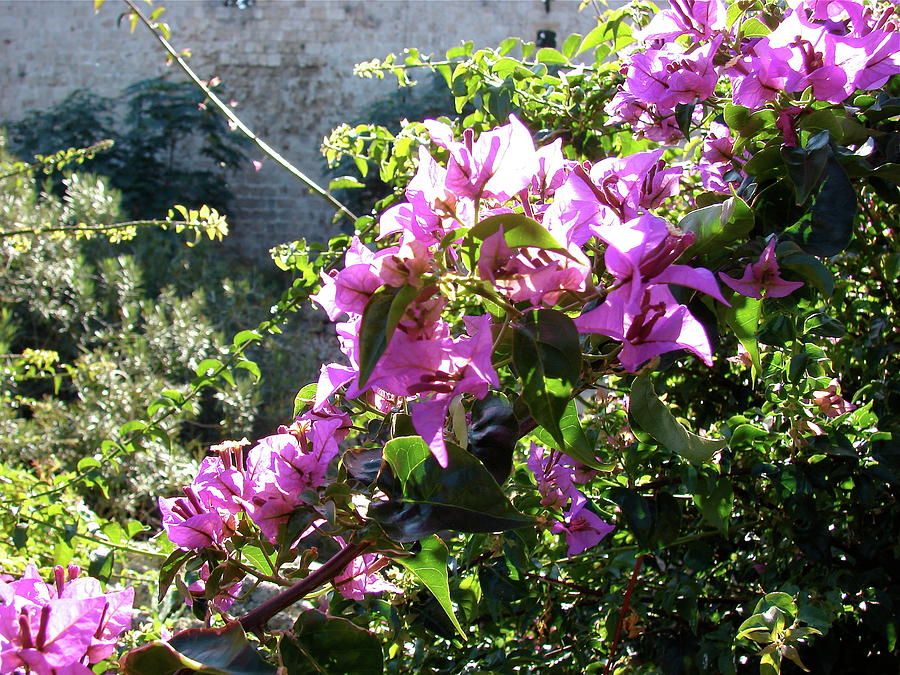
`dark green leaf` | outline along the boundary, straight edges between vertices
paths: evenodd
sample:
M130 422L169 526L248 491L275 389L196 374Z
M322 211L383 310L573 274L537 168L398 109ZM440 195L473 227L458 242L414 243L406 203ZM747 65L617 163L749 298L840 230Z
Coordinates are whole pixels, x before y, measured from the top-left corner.
M796 201L797 205L805 204L810 195L817 190L824 174L829 154L829 142L830 136L827 130L810 137L805 148L798 147L782 146L781 155L795 189Z
M846 172L834 157L829 156L826 164L824 181L820 190L815 196L809 225L801 225L800 244L807 252L819 256L833 256L843 251L849 246L853 233L853 225L857 210L857 201L856 192Z
M417 541L438 531L447 529L465 532L495 532L531 525L533 521L516 510L482 463L473 455L452 444L447 444L448 466L442 469L421 437L404 437L391 440L385 447L384 458L403 485L401 494L392 496L392 500L371 504L368 514L379 523L389 537L399 542Z
M327 675L378 675L383 673L383 656L380 642L377 637L345 619L327 616L314 610L308 610L301 615L294 625L294 635L285 634L279 642L279 653L281 664L286 670L287 675L308 675L312 673Z
M170 675L183 669L205 675L275 675L275 667L265 662L259 654L248 642L239 622L233 622L222 628L206 629L190 629L177 634L168 642L154 641L129 652L120 663L124 675Z
M408 569L429 589L464 640L466 636L454 613L450 595L447 566L448 556L448 549L442 540L435 534L421 541L421 548L415 556L411 557L398 556L393 559Z
M627 527L642 548L653 550L660 548L677 537L681 518L680 508L676 499L666 492L662 492L654 497L644 497L631 488L615 487L610 492L610 499L619 506Z
M560 424L564 412L580 376L581 356L578 331L571 319L561 312L547 309L531 312L514 328L513 347L513 363L523 383L523 397L532 415L539 424L547 429L560 447L565 447L566 443Z
M675 118L679 129L686 138L690 138L690 131L693 115L696 105L696 101L689 104L677 104L675 107Z
M725 441L704 438L690 432L681 425L656 395L648 376L642 375L635 378L631 390L629 411L639 426L663 446L690 461L699 463L709 460L713 453L725 445Z
M359 386L363 386L368 379L388 345L391 337L403 314L418 292L415 287L408 285L399 288L384 286L379 289L371 296L364 309L359 332L359 361L360 365Z
M680 221L679 228L685 232L693 232L696 236L696 240L686 251L683 257L687 259L719 250L726 245L745 236L753 229L754 223L753 212L743 200L733 195L723 202L692 211Z
M159 574L159 580L158 601L162 601L180 569L189 559L195 555L195 551L187 551L180 549L176 549L170 554L162 564Z
M693 494L693 500L700 510L705 520L727 535L731 515L734 504L734 493L730 482L725 476L719 476L715 481L711 490Z

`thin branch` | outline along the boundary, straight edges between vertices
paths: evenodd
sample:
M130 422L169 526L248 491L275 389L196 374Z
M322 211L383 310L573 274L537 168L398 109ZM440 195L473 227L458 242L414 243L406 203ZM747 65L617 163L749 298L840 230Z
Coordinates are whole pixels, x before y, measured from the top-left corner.
M606 595L588 587L569 582L563 581L528 572L522 572L522 576L548 584L568 588L579 592L584 595L589 595L599 597Z
M155 226L159 227L182 226L191 226L202 225L202 223L196 222L159 220L140 220L115 223L107 225L86 225L43 227L0 231L0 239L20 235L32 234L37 235L56 232L102 232L133 227Z
M84 533L76 532L73 533L64 528L44 520L23 514L15 510L4 504L0 504L0 508L4 509L14 517L32 522L75 538L86 540L112 549L119 550L152 558L165 559L167 555L158 551L142 549L124 544L120 544L113 542L108 539Z
M330 193L289 162L245 125L237 116L210 88L204 81L200 79L169 42L159 31L156 24L146 17L132 0L122 0L157 39L171 58L204 93L217 108L226 116L233 126L253 142L259 149L292 175L303 183L314 193L327 201L338 210L340 214L354 223L358 217L350 211L347 207Z
M282 611L294 604L312 591L330 581L343 571L352 560L361 555L373 545L371 541L362 541L355 544L351 544L342 549L315 571L286 590L238 619L245 631L249 632L263 628L268 621Z
M630 600L636 583L637 577L641 569L643 561L643 555L639 555L636 560L634 568L628 585L626 589L619 615L607 663L604 671L604 675L609 675L612 671L615 660L615 656L618 646L625 618L630 608Z

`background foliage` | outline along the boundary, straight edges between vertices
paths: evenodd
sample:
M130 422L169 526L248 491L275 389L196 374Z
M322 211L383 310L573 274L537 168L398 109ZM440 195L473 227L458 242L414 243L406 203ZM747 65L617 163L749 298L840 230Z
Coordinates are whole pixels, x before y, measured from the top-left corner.
M696 117L693 105L678 112L685 142L665 150L668 163L697 160L709 122L722 123L751 158L729 195L703 190L697 175L684 175L681 198L666 210L669 220L697 233L698 244L685 254L691 263L734 275L759 256L767 235L779 234L778 258L789 276L806 284L790 296L753 301L731 294L732 309L695 302L690 307L713 337L717 359L709 370L675 353L637 375L619 371L594 376L610 359L604 340L585 337L575 347L586 356L574 394L591 466L582 489L599 515L617 526L601 545L571 558L542 506L525 459L531 439L551 446L562 420L529 429L518 444L505 496L497 494L487 470L463 451L451 450L455 479L445 481L427 451L408 438L409 417L394 414L389 435L380 414L360 404L348 446L379 451L373 471L364 453L331 467L333 481L294 513L292 537L321 515L329 534L364 529L395 562L388 574L405 592L353 601L328 588L309 598L292 629L280 638L263 635L255 647L298 674L316 660L329 672L347 672L360 652L371 656L354 671L442 673L585 672L673 673L796 672L798 661L817 673L897 671L899 453L895 436L900 394L897 318L898 91L896 78L883 89L837 104L805 99L796 117L798 143L790 146L776 115L729 104L722 84ZM170 452L167 471L218 432L187 434L191 424L230 419L229 437L252 428L252 377L226 387L231 370L255 374L243 351L274 330L260 315L257 330L238 333L223 353L215 330L232 332L232 325L215 322L196 281L156 284L151 295L131 258L109 255L109 243L61 240L6 247L10 294L0 316L0 336L17 365L7 371L5 424L28 460L4 467L19 499L32 499L49 529L61 513L34 489L57 467L93 476L86 493L63 484L66 503L78 513L85 493L95 511L105 508L97 493L116 485L89 472L94 451L152 462ZM493 50L461 45L437 60L412 50L359 65L360 76L395 76L403 87L418 69L437 72L454 99L454 131L494 129L515 113L543 144L563 137L568 158L591 162L657 147L622 121L611 123L605 105L625 78L618 58L653 11L645 2L599 17L596 29L548 50L512 38ZM322 146L327 162L374 174L393 191L376 208L400 201L428 135L420 121L339 126ZM62 199L38 192L25 180L4 199L7 224L73 219L102 223L117 219L115 194L100 180L70 175ZM246 520L229 555L260 580L312 579L319 546L330 555L335 543L325 535L298 546L271 547ZM348 242L341 236L325 246L294 242L277 251L276 261L294 280L275 308L284 312L303 301ZM182 667L181 655L214 644L228 667L258 658L232 624L223 632L193 632L144 648L128 663L139 673L138 656ZM161 596L194 580L202 562L214 567L204 595L210 601L233 581L233 559L210 549L195 554L174 550L161 566ZM518 414L530 402L529 361L500 344L506 394ZM3 523L13 534L10 557L26 547L46 559L65 560L66 524L52 551L24 541L22 514L6 507ZM361 525L350 494L370 497L379 489L401 508L378 506ZM747 32L770 30L743 20L744 12L784 10L774 3L737 3L733 20ZM235 285L214 304L249 318L245 288ZM452 504L474 501L492 526L460 520ZM113 537L89 510L76 519L75 531ZM84 446L53 446L55 466L47 466L46 441L85 438ZM715 450L700 456L688 428L715 439ZM512 529L509 505L536 520L536 526ZM537 318L549 345L564 342L549 323ZM142 413L138 401L161 387L167 391ZM356 221L357 235L373 240L372 219ZM119 494L146 494L134 475ZM24 352L36 347L58 351L65 376L49 354ZM304 411L312 395L307 388L298 395L294 413ZM211 401L189 395L212 384L218 392ZM117 426L122 439L105 448L102 435ZM461 315L475 299L462 298L452 309ZM125 429L123 421L143 417L145 427ZM444 509L409 508L427 498ZM129 526L116 542L140 534Z

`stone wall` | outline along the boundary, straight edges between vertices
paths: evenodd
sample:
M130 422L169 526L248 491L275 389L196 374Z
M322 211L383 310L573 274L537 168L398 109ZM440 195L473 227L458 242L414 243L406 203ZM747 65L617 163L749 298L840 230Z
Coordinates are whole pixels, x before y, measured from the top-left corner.
M176 49L191 48L191 64L202 77L219 76L239 105L237 112L247 124L302 170L324 183L323 165L318 148L322 138L336 125L354 116L371 101L395 89L395 82L357 79L352 73L354 64L413 46L424 52L440 54L464 40L473 40L477 46L493 46L509 35L534 40L538 30L554 30L561 38L573 32L587 33L595 24L593 11L578 12L579 0L259 0L249 9L224 6L222 0L156 0L166 8L163 19L170 24ZM0 101L0 119L18 119L26 110L54 105L76 88L89 88L101 95L114 96L134 81L163 75L182 81L182 72L167 66L159 46L141 25L130 35L127 21L116 22L125 5L115 0L108 0L95 16L91 0L0 0L0 79L5 85ZM261 256L272 245L301 236L326 237L337 229L330 219L333 210L269 161L257 172L249 165L230 178L229 185L236 197L230 215L234 228L231 245L253 257Z

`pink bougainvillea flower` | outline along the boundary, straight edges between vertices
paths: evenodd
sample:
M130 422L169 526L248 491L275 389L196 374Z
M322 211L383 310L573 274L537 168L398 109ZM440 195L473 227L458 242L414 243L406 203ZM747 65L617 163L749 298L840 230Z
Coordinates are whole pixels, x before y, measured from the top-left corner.
M815 390L813 393L813 401L818 407L823 414L830 418L837 417L855 409L855 405L845 400L838 392L840 385L836 379L832 379L828 386L823 390Z
M477 267L480 278L493 282L494 287L515 303L526 301L533 307L543 305L552 307L564 292L580 292L584 290L590 274L590 263L576 246L570 247L572 258L540 249L512 249L506 243L502 229L484 240L480 251Z
M278 434L262 439L248 454L245 490L242 501L245 510L251 519L272 542L276 540L281 526L303 502L302 493L308 490L315 490L323 485L329 464L339 451L335 434L343 423L339 417L308 423L306 435Z
M643 41L672 38L687 34L708 38L726 30L726 9L723 0L670 0L668 9L656 13L650 23L635 34L636 39Z
M740 279L736 279L722 273L719 274L720 280L741 295L758 299L765 297L779 298L787 296L804 285L803 282L791 282L781 278L775 252L776 239L772 238L761 254L757 262L747 265L743 275Z
M637 303L630 301L619 289L610 293L603 304L574 320L580 332L602 334L622 342L623 346L618 356L623 368L634 373L648 360L663 353L684 349L691 351L708 365L712 365L711 346L702 324L693 317L686 306L677 303L669 290L664 286L657 285L647 288L641 301Z
M446 124L433 120L425 120L425 125L434 143L446 149L450 153L445 184L448 190L454 194L477 200L483 196L492 197L502 202L508 200L530 184L539 167L537 154L531 134L528 130L515 116L511 115L508 124L481 134L476 141L472 129L465 130L462 142L454 141L451 128Z
M748 151L744 152L745 157L739 158L733 154L734 140L727 125L717 122L711 122L709 130L709 134L703 144L700 161L698 165L702 186L708 190L730 195L732 183L741 181L745 174L739 168L749 156Z
M220 612L226 612L239 597L241 588L244 580L240 580L224 589L212 599L210 604ZM209 563L204 562L199 571L199 579L187 587L190 592L190 597L186 598L186 602L191 605L194 599L201 599L205 598L206 588L206 583L210 575Z
M428 444L432 453L442 467L447 467L448 461L443 429L452 399L461 394L471 394L480 399L484 398L492 388L499 387L499 378L491 362L493 350L489 314L478 317L464 317L469 337L446 341L447 352L443 367L431 374L408 393L435 393L429 398L424 397L410 406L413 426Z
M22 579L0 583L0 673L30 672L39 675L89 675L93 672L86 666L102 661L110 655L120 634L130 628L134 589L104 594L96 578L78 577L79 569L72 565L65 571L61 566L55 569L55 585L43 583L33 565L29 565Z
M547 452L545 448L532 443L527 464L528 468L534 475L537 481L538 489L542 497L541 504L547 508L564 508L569 499L578 491L574 488L574 470L571 464L572 460L565 455L557 451L551 451Z
M587 507L587 499L582 493L578 492L573 497L572 502L562 522L556 522L550 530L556 534L565 533L568 549L566 554L570 557L579 554L595 546L611 532L615 529L615 526L607 523Z
M623 289L627 288L630 301L636 302L643 298L645 287L662 284L673 284L691 288L711 296L725 304L714 275L707 269L673 264L695 240L693 232L682 233L663 219L647 214L616 227L597 228L597 236L608 244L605 259L607 270L616 277Z
M212 503L211 495L192 486L183 487L184 497L159 498L158 503L162 518L162 523L170 540L182 549L198 549L221 544L233 534L236 520L227 513L223 514Z
M705 100L713 94L718 80L718 72L715 68L713 58L724 37L719 35L708 43L687 52L678 42L666 42L662 49L650 49L632 55L623 89L639 100L653 103L661 109L673 110L679 104L686 105Z
M371 553L367 553L353 559L348 565L332 582L343 597L363 601L365 594L375 594L387 592L402 594L402 590L382 577L377 572L390 563L388 559ZM344 540L338 536L334 538L341 546L345 546Z
M682 168L667 168L661 157L664 152L660 150L641 152L622 158L613 157L602 160L593 165L581 165L574 168L556 193L554 202L547 210L544 223L562 241L580 247L602 227L616 227L641 215L645 210L658 207L666 198L677 194Z

